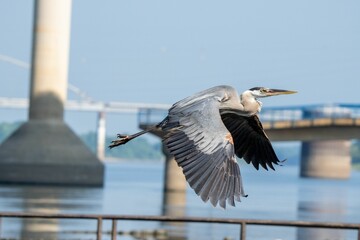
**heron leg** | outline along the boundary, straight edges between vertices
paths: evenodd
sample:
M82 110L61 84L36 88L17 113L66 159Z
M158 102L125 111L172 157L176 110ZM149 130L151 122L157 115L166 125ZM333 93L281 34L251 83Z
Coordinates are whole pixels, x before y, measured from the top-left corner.
M117 137L118 139L111 141L111 144L109 146L110 149L118 146L121 145L125 144L129 141L146 133L152 130L151 129L147 130L141 131L132 135L127 135L117 134Z
M132 139L134 139L130 137L132 136L117 134L118 139L111 141L111 144L109 146L110 149L117 146L125 144Z

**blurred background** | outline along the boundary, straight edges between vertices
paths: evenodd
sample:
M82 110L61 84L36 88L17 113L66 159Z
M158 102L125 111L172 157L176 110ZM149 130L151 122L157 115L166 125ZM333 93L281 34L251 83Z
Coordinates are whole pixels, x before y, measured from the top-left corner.
M360 52L360 2L355 0L343 1L287 1L283 0L271 1L262 0L250 1L196 1L156 0L152 1L74 0L72 4L68 84L74 91L67 91L67 99L110 103L108 102L171 104L194 93L213 86L226 84L235 87L240 92L255 86L296 90L298 94L262 100L265 107L299 106L336 103L359 104ZM164 160L160 139L149 135L124 148L106 152L104 188L76 188L12 185L0 185L0 210L91 213L142 214L165 214L162 200ZM187 192L186 205L179 206L181 215L219 217L360 222L360 206L358 202L360 173L352 168L351 176L348 180L299 179L301 143L297 141L274 142L275 149L281 159L288 159L288 164L274 172L257 172L240 161L245 186L249 197L235 207L224 211L202 202L190 188ZM0 98L28 98L30 93L30 71L32 52L34 0L0 0ZM96 112L65 111L65 121L95 154L96 148L96 132L98 116ZM175 229L176 237L184 239L225 239L238 239L238 228L219 226L190 226L165 226L166 229ZM106 145L119 133L130 133L138 131L138 115L134 113L106 113ZM28 118L27 109L0 108L0 140L3 141ZM260 228L249 229L251 239L310 239L307 231ZM37 224L13 220L5 224L7 237L30 239L34 237L20 231L29 232ZM55 235L50 238L76 238L84 235L73 235L73 224L56 222L44 227L52 233L62 229L62 235ZM317 239L350 239L356 233L339 232L316 233ZM124 230L163 229L161 224L145 224L139 229L136 224L126 223ZM352 139L351 151L353 159L360 159L359 141ZM89 224L79 224L78 229L88 229ZM135 239L129 236L122 236L126 239Z
M69 75L69 83L78 87L94 100L108 102L112 101L131 102L164 103L170 104L196 92L217 85L226 84L234 86L241 92L251 87L260 86L297 90L299 93L290 97L271 98L264 101L267 106L344 102L357 103L359 99L357 85L360 74L360 46L359 17L360 2L353 0L343 2L335 1L226 1L221 3L214 1L118 1L74 0L72 7L71 40ZM34 1L10 0L2 0L0 4L0 27L1 31L0 46L1 60L6 56L30 64L31 59L32 30ZM5 97L29 97L29 69L2 60L0 64L1 78L0 96ZM113 116L107 120L108 133L130 131L134 131L137 127L136 119L129 116ZM66 113L66 120L76 131L82 133L93 129L95 123L94 116L75 113ZM1 114L3 121L25 120L25 115L13 110ZM70 93L68 99L77 98ZM77 121L80 117L84 121Z

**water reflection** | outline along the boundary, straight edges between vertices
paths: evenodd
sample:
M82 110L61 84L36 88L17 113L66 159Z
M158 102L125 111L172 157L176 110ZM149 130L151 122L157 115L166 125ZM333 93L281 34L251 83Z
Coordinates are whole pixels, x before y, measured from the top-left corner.
M359 188L360 172L353 172L351 179L344 181L312 179L298 179L298 168L285 167L275 172L263 172L259 174L254 174L251 168L242 168L249 197L238 204L236 208L221 209L212 207L210 203L204 204L190 188L185 194L170 191L163 196L163 172L164 166L161 162L157 163L150 162L133 163L125 162L106 165L106 182L104 189L88 188L70 188L60 187L0 185L0 212L21 212L80 213L140 215L159 215L234 218L323 221L359 223L360 219L360 193ZM16 219L3 219L2 224L2 238L11 239L30 239L31 234L40 234L39 230L45 226L47 230L51 230L52 237L37 235L36 239L95 239L95 233L78 233L82 231L94 231L96 227L96 222L92 220L65 220L38 222L23 221ZM118 230L126 233L166 229L172 239L216 240L226 238L239 239L239 226L233 225L192 223L188 224L150 222L138 221L118 221ZM249 226L247 230L247 238L252 240L273 239L295 240L310 239L356 239L357 232L339 231L334 231L323 229L304 229ZM118 239L134 240L134 238L130 234L118 236ZM112 222L104 221L103 229L108 232ZM103 239L109 239L110 235L103 234ZM147 239L156 239L154 235Z
M11 210L14 209L21 212L40 213L64 213L68 212L89 213L101 208L102 196L102 189L96 188L59 187L49 186L13 186L9 187L2 187L1 196L4 202L0 208ZM61 238L62 231L66 232L67 231L83 229L84 230L92 230L95 228L89 229L87 224L84 223L76 224L76 229L71 229L72 225L61 224L62 221L73 221L71 220L43 219L26 219L12 220L11 224L19 226L20 231L3 231L2 236L9 238L32 239L54 239Z
M319 179L313 179L311 184L300 185L299 190L299 196L301 196L298 202L298 219L307 221L340 222L345 222L346 211L347 207L347 192L342 185L332 184L322 184L327 180ZM346 237L346 230L311 228L298 228L297 233L297 240L318 239L334 240L345 239ZM336 179L332 182L336 183Z
M185 216L186 200L186 191L166 191L165 193L164 191L163 204L163 215L170 216ZM164 222L163 225L168 231L168 235L170 239L177 240L182 240L186 239L186 224L182 222Z

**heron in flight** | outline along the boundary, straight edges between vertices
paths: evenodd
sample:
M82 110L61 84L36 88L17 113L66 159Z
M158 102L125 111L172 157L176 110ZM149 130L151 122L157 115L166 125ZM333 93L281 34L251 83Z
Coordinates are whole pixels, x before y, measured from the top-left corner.
M258 116L263 104L257 99L271 96L296 93L295 91L255 87L245 91L239 96L236 90L232 87L223 85L214 87L195 94L173 104L164 120L146 130L130 135L124 135L118 134L118 139L114 140L109 147L112 148L124 144L133 139L148 132L159 130L166 131L163 140L169 151L174 157L177 163L182 169L188 183L201 198L206 203L209 199L213 206L219 204L222 208L226 208L226 201L230 206L235 206L235 201L240 202L240 197L246 197L242 183L240 169L235 156L242 158L249 164L251 163L258 170L260 166L267 170L270 168L274 170L274 166L280 163L268 138L264 131Z

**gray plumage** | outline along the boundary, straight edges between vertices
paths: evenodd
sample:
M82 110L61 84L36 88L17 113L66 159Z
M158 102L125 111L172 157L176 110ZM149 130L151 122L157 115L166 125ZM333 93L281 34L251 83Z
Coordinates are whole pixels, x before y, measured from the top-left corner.
M294 91L260 88L252 88L239 96L236 90L229 86L217 86L195 94L176 103L169 109L167 117L154 127L166 132L163 141L181 168L189 184L204 202L210 201L213 206L219 205L225 209L227 203L235 207L235 201L240 201L240 197L246 196L243 188L240 171L235 155L243 159L248 163L252 163L257 170L260 165L267 170L280 162L277 157L264 131L257 115L261 109L261 104L256 98L276 95L294 93ZM118 135L119 139L113 141L110 148L123 144L134 138L152 130L153 128L129 136Z

